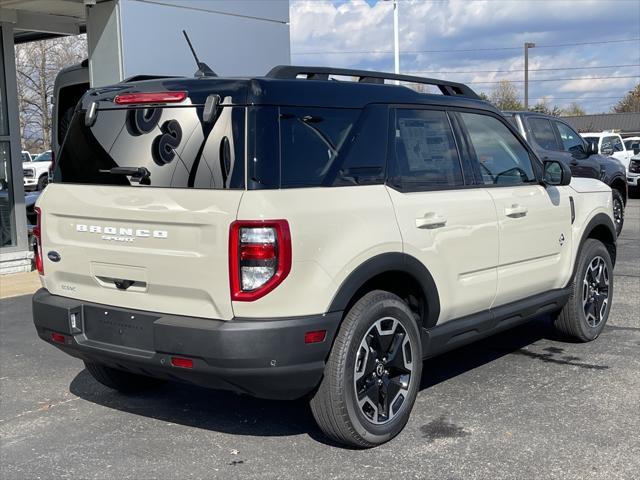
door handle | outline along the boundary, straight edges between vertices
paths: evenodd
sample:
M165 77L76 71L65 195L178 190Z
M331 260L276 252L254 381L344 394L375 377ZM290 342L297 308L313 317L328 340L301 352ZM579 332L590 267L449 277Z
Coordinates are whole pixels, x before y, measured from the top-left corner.
M433 212L427 212L423 217L415 218L416 227L422 229L432 229L444 227L446 225L447 219L445 216L439 215Z
M528 209L526 206L522 206L517 204L514 204L509 207L505 207L505 215L508 217L515 218L519 218L524 216L528 213Z

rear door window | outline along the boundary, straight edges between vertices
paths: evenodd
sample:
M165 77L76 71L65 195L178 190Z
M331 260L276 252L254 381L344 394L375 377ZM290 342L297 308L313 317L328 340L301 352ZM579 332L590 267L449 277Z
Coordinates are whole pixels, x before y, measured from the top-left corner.
M95 123L91 126L85 125L85 111L78 111L73 117L60 153L60 157L54 176L55 182L70 183L160 187L171 188L238 189L244 188L244 107L223 107L213 123L201 122L202 107L187 107L108 109L98 111ZM115 167L146 168L150 175L143 181L138 181L130 176L112 173Z
M546 150L557 151L562 150L557 140L555 132L550 121L545 118L538 118L534 117L529 119L528 122L535 141L540 147Z
M396 188L409 191L422 190L427 190L435 188L453 188L464 184L461 162L450 123L444 111L401 108L392 111L391 154L389 169L389 183Z

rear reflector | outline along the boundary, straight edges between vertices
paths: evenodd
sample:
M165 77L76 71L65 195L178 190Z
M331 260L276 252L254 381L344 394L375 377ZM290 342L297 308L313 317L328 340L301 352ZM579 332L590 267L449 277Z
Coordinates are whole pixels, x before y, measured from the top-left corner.
M174 103L183 101L187 96L187 92L180 91L178 92L161 92L139 93L121 94L116 96L114 102L121 105L143 104L164 103Z
M66 339L65 336L59 333L54 332L51 334L51 338L53 342L59 343L63 344L66 343Z
M316 343L320 343L324 341L326 337L326 330L320 330L318 331L313 331L307 332L305 333L304 342L306 344Z
M171 357L171 364L176 367L185 368L189 368L189 369L193 368L193 360L191 359L180 357Z

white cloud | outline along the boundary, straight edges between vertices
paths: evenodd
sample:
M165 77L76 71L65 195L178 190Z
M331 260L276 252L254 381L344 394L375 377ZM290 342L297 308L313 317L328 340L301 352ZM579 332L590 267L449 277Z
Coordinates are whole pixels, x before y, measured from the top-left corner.
M556 82L530 82L530 96L537 99L546 96L562 97L557 102L571 103L570 96L597 97L622 95L640 80L640 67L574 70L573 68L628 64L640 64L640 42L546 48L542 46L640 37L640 2L583 0L565 1L558 0L512 1L485 0L463 1L442 1L400 0L400 15L401 65L402 71L426 71L425 76L438 76L464 82L485 82L505 79L522 80L523 72L480 72L488 70L519 70L523 69L522 48L524 41L534 41L541 47L530 50L531 79L637 75L639 79L617 79ZM393 65L392 2L369 2L362 0L332 2L293 0L290 7L292 52L328 52L324 54L292 55L293 63L344 66L392 71ZM489 91L493 84L473 84L477 91ZM472 73L442 73L437 72L476 72ZM538 70L568 68L572 70ZM615 104L617 99L610 99L609 104ZM516 83L517 88L522 89L522 83ZM423 53L405 53L427 50ZM503 50L477 50L496 48ZM449 50L475 50L453 52ZM355 52L335 54L330 52Z

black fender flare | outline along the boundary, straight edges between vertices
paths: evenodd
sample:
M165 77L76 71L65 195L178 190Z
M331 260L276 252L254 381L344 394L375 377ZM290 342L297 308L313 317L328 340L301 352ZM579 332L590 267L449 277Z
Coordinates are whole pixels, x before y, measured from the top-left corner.
M610 217L603 213L598 213L589 221L583 231L579 244L569 283L573 282L575 276L579 261L585 241L589 238L591 238L591 234L595 228L602 226L606 228L611 236L613 247L608 249L610 253L612 262L615 267L616 260L617 238L614 224Z
M329 307L328 312L341 311L346 310L352 298L365 283L378 275L389 272L399 272L408 274L418 283L426 300L425 317L423 321L423 327L429 327L436 324L440 313L440 303L438 291L433 277L425 265L413 256L399 252L389 252L372 257L361 264L342 282Z

